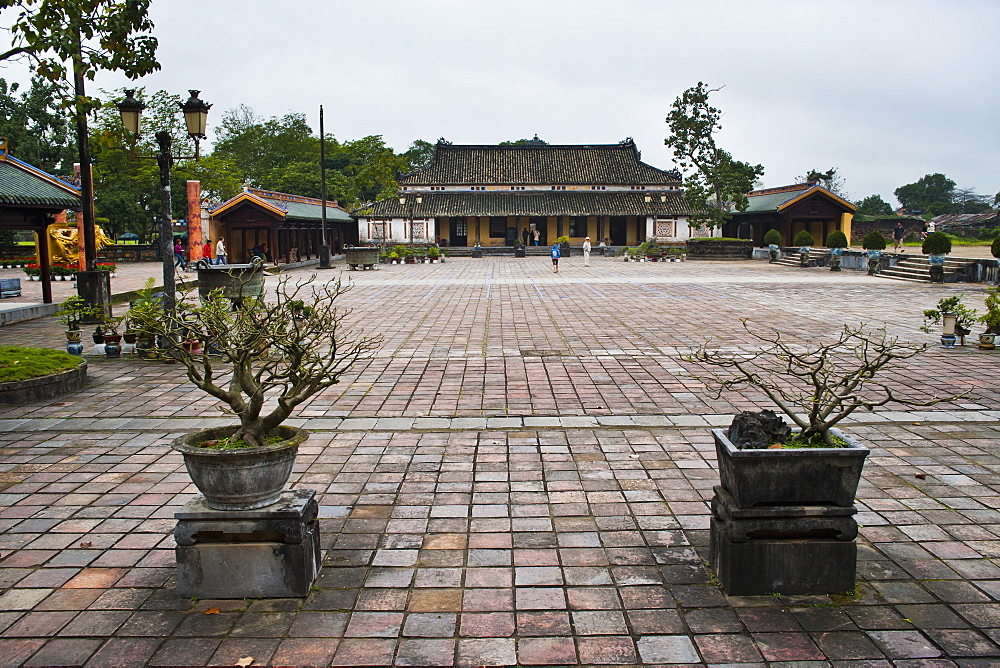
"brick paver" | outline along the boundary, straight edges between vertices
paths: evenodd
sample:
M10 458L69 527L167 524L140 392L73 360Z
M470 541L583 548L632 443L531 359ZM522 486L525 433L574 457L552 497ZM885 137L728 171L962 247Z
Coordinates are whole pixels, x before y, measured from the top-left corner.
M766 263L627 264L598 257L587 270L570 260L557 277L538 259L499 258L351 272L356 288L344 298L353 322L386 337L380 353L298 411L294 420L314 430L301 449L291 484L318 492L326 562L307 599L195 601L177 596L173 578L173 514L194 492L179 456L166 447L173 435L220 419L216 403L187 386L177 365L89 357L91 384L71 396L0 411L0 664L230 665L241 659L287 665L447 665L809 662L988 663L1000 661L1000 463L995 448L1000 432L996 352L934 348L936 335L919 332L922 310L959 291L980 302L983 286L912 286L845 272L767 267ZM769 405L754 391L712 400L678 355L709 335L739 347L739 317L778 325L803 344L830 334L845 322L885 325L892 334L933 346L892 376L907 391L928 394L971 390L968 397L921 412L887 408L856 415L848 428L872 447L859 493L859 581L852 596L729 597L717 587L707 562L709 500L718 478L709 425L727 424L733 413ZM0 328L0 342L61 347L60 327L50 318ZM122 269L125 281L141 284L141 268Z

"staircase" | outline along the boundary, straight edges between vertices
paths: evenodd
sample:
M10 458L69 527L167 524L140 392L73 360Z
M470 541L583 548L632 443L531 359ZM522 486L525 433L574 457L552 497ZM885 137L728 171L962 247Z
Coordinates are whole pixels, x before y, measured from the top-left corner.
M923 283L930 282L929 261L926 255L916 255L899 261L895 266L879 271L876 275L880 277L896 280ZM959 276L964 275L965 267L973 261L958 259L946 258L944 266L944 282L955 282Z
M823 248L810 248L808 266L812 267L821 266L829 266L830 262L830 254L829 249ZM773 264L777 265L795 267L801 267L800 255L797 250L789 252L789 249L783 249L782 253L783 257Z

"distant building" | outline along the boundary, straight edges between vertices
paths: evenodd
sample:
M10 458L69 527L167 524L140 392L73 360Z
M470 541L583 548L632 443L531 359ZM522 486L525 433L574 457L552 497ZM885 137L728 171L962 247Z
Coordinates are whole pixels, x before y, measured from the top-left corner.
M596 247L602 239L615 246L634 245L645 240L682 241L689 237L688 220L691 210L683 195L680 173L658 169L642 162L632 139L609 145L550 145L537 138L521 145L455 145L439 140L433 160L425 167L400 178L397 196L354 211L358 219L358 235L362 243L435 242L453 246L510 246L527 238L530 245L537 230L540 245L550 245L560 236L567 236L577 245L589 236Z
M318 258L322 237L322 200L313 198L259 189L248 188L234 197L209 209L210 220L209 235L213 244L224 236L229 262L234 263L248 262L253 256L253 248L262 244L268 248L268 254L280 262L294 262ZM346 244L356 243L356 226L353 218L334 201L328 201L326 206L327 222L327 241L333 253Z
M803 183L754 191L748 194L749 205L744 212L734 212L731 220L724 225L722 236L747 239L752 239L757 246L763 245L763 236L770 229L778 229L786 245L791 245L796 234L803 229L808 230L813 237L817 246L823 245L831 231L842 230L850 240L852 220L857 207L823 187L813 183Z

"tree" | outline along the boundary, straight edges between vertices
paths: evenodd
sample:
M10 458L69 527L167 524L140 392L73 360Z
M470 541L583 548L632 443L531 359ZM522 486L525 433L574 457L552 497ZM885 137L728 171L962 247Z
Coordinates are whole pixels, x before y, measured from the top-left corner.
M695 87L690 88L675 100L666 119L672 135L664 143L673 150L675 162L685 174L686 197L696 211L695 220L709 227L715 227L725 222L730 216L728 209L730 201L738 211L744 211L748 205L747 195L757 178L765 173L762 165L753 165L733 159L731 154L717 146L714 134L722 127L720 121L722 112L708 104L709 94L720 89L709 89L700 81Z
M894 191L895 197L906 209L921 210L934 215L939 215L950 211L954 194L956 183L941 173L926 175L914 183L901 186Z
M59 107L57 86L37 76L32 77L30 89L15 97L20 85L16 82L8 83L0 77L0 136L7 136L9 151L16 157L48 172L64 174L71 173L75 155L69 120Z
M825 172L822 172L814 169L810 170L803 176L796 177L796 182L801 183L807 182L812 183L817 183L826 189L838 196L845 199L849 199L849 195L846 190L846 184L844 179L838 172L837 167L833 167Z
M86 96L85 80L93 80L98 70L122 71L131 80L158 70L160 66L155 57L158 40L149 33L153 25L147 14L150 0L0 0L0 10L15 10L17 17L11 27L12 47L0 55L0 61L21 57L29 57L37 74L50 82L64 84L72 77L72 96L68 86L63 90L63 106L73 108L80 165L90 165L87 114L100 104ZM82 210L86 269L96 271L96 243L94 220L93 186L89 169L80 170L83 193Z
M417 170L427 165L433 160L435 153L436 145L421 139L416 139L411 144L407 151L403 155L409 164L409 171Z
M873 194L856 203L856 214L875 218L888 216L892 216L894 212L891 206L886 202L877 194Z
M990 198L986 195L982 195L978 194L975 188L956 188L953 193L952 200L952 213L976 214L989 212L992 210L990 206Z

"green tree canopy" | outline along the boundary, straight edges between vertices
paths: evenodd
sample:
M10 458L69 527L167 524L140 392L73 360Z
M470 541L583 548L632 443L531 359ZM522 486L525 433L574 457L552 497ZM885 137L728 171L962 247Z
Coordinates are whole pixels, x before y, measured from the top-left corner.
M849 199L849 195L846 190L846 183L842 175L838 172L838 168L833 167L824 172L814 169L808 170L804 175L796 177L796 182L801 183L808 182L813 183L817 183L831 192L845 199Z
M721 111L709 105L709 95L719 89L709 89L701 82L690 88L675 100L666 119L671 135L664 143L673 150L675 161L685 175L686 198L699 213L694 219L710 227L718 226L730 218L729 207L730 201L739 212L745 210L748 204L747 193L753 189L755 181L764 173L763 166L735 160L730 153L718 147L715 140L715 133L721 129Z
M893 210L890 204L886 202L877 194L873 194L856 203L856 213L863 216L867 216L875 218L893 215Z
M30 88L16 97L20 85L16 82L9 83L0 77L0 136L7 137L10 153L16 157L48 172L65 175L71 173L75 152L75 143L69 121L64 111L58 106L57 86L37 76L32 77Z
M926 175L914 183L901 186L894 191L895 196L902 206L908 209L922 210L933 215L939 215L950 211L956 183L941 173Z

